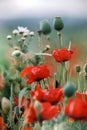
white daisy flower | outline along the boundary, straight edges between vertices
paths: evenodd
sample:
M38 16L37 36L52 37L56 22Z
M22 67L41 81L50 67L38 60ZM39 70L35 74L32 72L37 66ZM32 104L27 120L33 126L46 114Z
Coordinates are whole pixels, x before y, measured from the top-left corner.
M18 26L18 28L19 34L28 33L29 35L29 30L26 28L28 27L24 27L20 26L22 27Z
M12 33L15 35L16 35L20 32L16 29L15 30L14 29Z
M14 50L12 53L13 58L15 56L21 56L23 53L19 50Z
M7 37L6 37L9 41L10 39L11 41L12 37L11 35L7 35Z
M29 34L31 37L34 36L34 32L32 30Z

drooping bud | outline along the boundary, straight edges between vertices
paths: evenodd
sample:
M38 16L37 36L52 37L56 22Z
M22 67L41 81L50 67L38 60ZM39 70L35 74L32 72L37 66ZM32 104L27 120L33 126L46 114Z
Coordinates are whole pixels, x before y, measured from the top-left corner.
M44 35L49 35L47 34L51 33L51 28L49 24L48 20L44 20L40 22L40 29Z
M63 29L64 25L62 21L61 17L55 17L53 23L54 29L58 31L61 31Z
M82 68L78 65L76 65L76 72L79 73L80 73L81 69Z
M64 87L64 94L66 97L70 97L73 96L73 95L76 90L76 89L72 83L67 83Z
M86 73L87 73L87 63L86 63L83 68Z
M5 97L3 97L1 101L2 112L3 110L4 114L7 114L8 113L10 109L10 104L11 106L10 101L10 100Z

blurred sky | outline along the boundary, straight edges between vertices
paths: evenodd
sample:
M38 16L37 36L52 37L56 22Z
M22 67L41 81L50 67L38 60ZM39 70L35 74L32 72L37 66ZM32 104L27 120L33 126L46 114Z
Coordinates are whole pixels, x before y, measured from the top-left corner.
M76 17L85 17L83 18L87 17L87 0L0 0L0 19L4 19L24 17L24 16L33 17L50 16L56 16L56 15Z

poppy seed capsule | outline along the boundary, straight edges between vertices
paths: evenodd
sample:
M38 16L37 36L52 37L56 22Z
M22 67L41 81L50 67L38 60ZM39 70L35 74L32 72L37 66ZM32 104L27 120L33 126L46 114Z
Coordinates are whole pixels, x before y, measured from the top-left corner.
M76 71L78 74L81 70L81 67L78 65L76 65Z
M64 94L67 98L68 97L74 96L73 95L76 89L75 88L73 84L71 83L67 83L64 87Z
M62 21L61 17L55 17L53 23L54 29L58 31L61 31L63 29L64 25Z
M86 63L83 68L86 73L87 73L87 63Z
M44 20L40 22L40 29L44 35L49 35L47 34L51 33L51 28L48 22L48 20Z

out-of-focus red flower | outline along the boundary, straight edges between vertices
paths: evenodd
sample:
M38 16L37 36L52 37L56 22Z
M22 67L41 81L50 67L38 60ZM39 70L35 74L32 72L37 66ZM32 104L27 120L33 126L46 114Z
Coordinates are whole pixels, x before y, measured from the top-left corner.
M36 85L36 90L32 90L31 92L31 96L35 99L41 102L50 102L51 104L55 104L62 101L64 96L63 90L61 86L57 87L59 88L49 89L41 89L39 84Z
M83 93L79 92L76 92L76 97L79 99L86 100L87 102L87 91Z
M40 121L46 120L50 120L57 116L59 114L60 110L61 109L57 106L52 106L50 103L46 102L45 103L41 103L41 111L40 109L38 117L37 116L37 111L34 106L34 104L32 104L27 108L25 110L23 116L25 119L25 123L27 124L35 122L39 119L38 118L39 117Z
M26 119L24 120L26 124L32 123L37 121L37 116L36 111L34 107L34 104L30 104L30 106L26 108L23 114L23 117Z
M20 103L21 106L20 107L23 112L26 108L27 107L30 105L30 98L28 98L22 97L21 104Z
M24 126L24 127L20 129L22 130L34 130L32 128L28 126Z
M66 115L75 119L83 119L81 120L87 119L87 101L85 100L80 99L76 98L77 99L71 98L70 98L67 105L66 104L65 111L65 115Z
M45 64L43 65L33 66L26 68L22 70L21 75L23 77L28 76L27 83L28 84L30 84L36 81L39 81L50 76L49 70L48 69L46 65Z
M72 54L73 52L65 48L63 48L59 50L58 49L54 49L52 54L56 61L59 62L63 62L68 61L72 58Z
M30 98L27 98L23 96L21 100L20 107L20 108L23 112L27 106L28 107L30 104ZM14 96L14 101L16 106L20 105L18 104L18 100L19 100L17 96Z
M7 126L3 121L3 119L0 115L0 130L4 129L2 130L8 130Z
M47 102L43 103L42 103L41 116L41 120L48 120L52 119L57 116L60 111L60 108L57 106L53 106L49 103L45 103Z
M16 96L14 96L14 102L17 107L18 105L18 97Z

